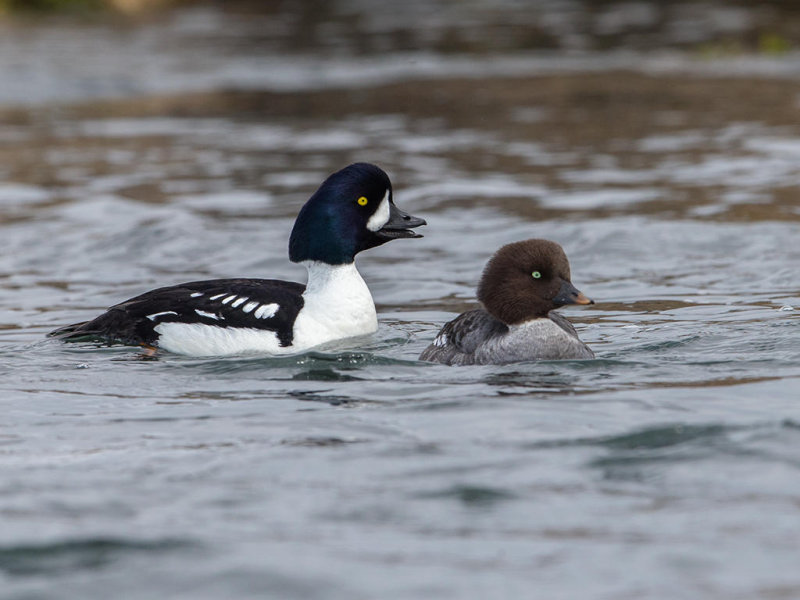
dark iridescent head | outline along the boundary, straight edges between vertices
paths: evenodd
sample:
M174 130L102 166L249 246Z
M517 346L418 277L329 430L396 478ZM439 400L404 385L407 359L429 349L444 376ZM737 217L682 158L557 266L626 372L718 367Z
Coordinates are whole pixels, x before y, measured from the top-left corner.
M507 325L518 324L532 319L546 316L549 311L567 304L594 304L591 300L578 291L571 283L569 262L561 246L554 242L540 239L531 239L502 246L485 266L478 288L478 297L488 312Z
M426 224L424 220L407 214L397 208L393 203L391 183L386 173L377 166L367 163L355 163L329 176L302 208L294 224L289 243L289 259L294 262L319 261L334 265L351 263L358 252L380 245L393 239L423 237L411 229Z

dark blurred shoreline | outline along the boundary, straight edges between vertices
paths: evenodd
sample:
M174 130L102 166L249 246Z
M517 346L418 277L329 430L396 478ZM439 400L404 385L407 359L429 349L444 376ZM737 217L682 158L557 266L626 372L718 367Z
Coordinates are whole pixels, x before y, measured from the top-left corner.
M177 11L212 10L253 18L274 20L257 35L265 41L273 36L278 25L289 50L332 51L364 56L388 52L429 51L440 53L484 54L526 51L597 52L621 49L643 52L673 48L709 57L755 54L779 55L800 48L800 3L775 0L757 2L742 0L713 0L708 2L641 0L628 1L596 0L514 2L510 0L489 0L455 3L444 0L394 0L376 5L368 0L344 1L305 0L296 2L235 0L0 0L0 23L20 23L60 19L64 22L101 22L129 24L168 18Z

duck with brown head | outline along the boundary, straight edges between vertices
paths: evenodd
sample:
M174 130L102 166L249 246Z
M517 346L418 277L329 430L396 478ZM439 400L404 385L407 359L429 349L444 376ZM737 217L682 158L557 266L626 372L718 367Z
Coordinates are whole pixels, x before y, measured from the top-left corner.
M432 344L426 348L420 356L421 360L451 365L502 364L538 360L581 359L593 358L594 354L578 337L572 323L553 310L568 304L594 304L591 300L576 289L571 282L569 262L561 246L551 241L539 239L529 239L504 246L495 253L484 270L478 288L478 297L484 308L466 312L444 325Z

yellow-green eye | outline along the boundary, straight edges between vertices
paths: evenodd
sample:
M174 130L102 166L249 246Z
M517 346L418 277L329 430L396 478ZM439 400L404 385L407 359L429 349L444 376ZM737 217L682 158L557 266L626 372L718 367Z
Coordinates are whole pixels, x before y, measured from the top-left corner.
M357 202L360 206L364 206L368 204L368 200L366 197L362 196L358 198Z
M542 276L540 271L533 271L531 274L534 279L540 279Z

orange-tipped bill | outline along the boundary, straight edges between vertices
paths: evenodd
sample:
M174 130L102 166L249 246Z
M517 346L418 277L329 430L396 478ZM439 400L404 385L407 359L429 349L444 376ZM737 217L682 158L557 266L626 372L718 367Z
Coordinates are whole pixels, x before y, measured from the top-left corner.
M594 301L575 288L570 281L564 281L557 295L553 300L553 302L559 305L576 304L583 305L594 304Z

